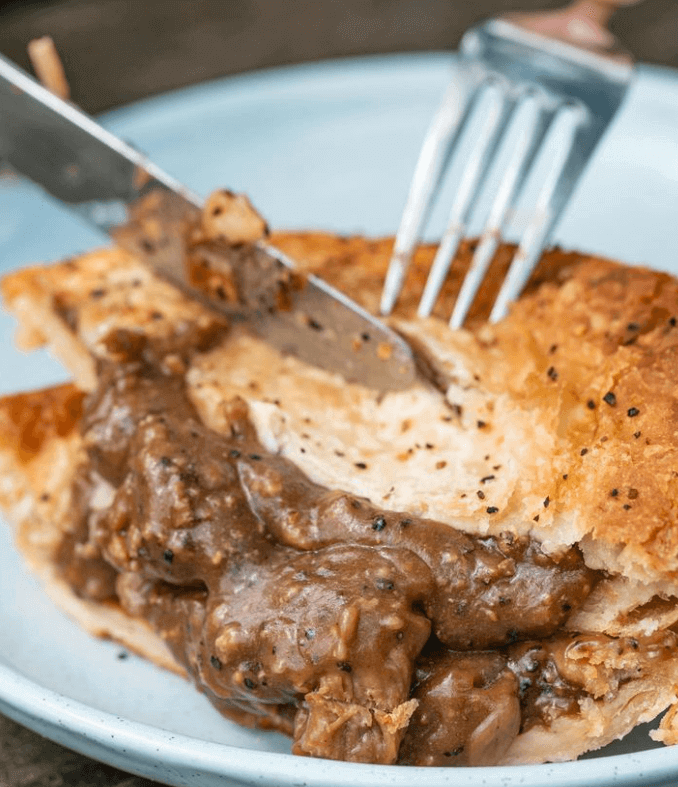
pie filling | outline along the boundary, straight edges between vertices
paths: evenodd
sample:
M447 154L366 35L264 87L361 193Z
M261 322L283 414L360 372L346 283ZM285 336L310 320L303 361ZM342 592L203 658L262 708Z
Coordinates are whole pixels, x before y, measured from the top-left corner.
M224 715L247 725L278 729L294 737L294 753L360 762L436 765L492 764L500 759L520 732L579 710L585 683L562 664L567 649L606 645L604 635L580 636L562 630L567 618L582 605L601 576L586 567L576 546L555 558L544 553L536 541L508 534L486 537L462 533L442 523L375 507L368 500L312 483L290 460L270 453L259 443L243 399L227 403L229 428L224 434L204 426L187 393L182 363L168 364L147 344L120 331L108 337L119 361L100 361L98 390L86 397L81 425L87 456L75 482L73 531L64 537L59 553L60 571L76 592L85 598L116 601L130 614L146 618L201 689ZM638 649L637 640L614 640L617 648Z

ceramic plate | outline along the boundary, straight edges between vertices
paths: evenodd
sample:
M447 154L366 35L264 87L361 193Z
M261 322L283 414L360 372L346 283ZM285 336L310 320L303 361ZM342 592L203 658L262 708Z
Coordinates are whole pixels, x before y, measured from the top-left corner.
M308 785L312 787L412 784L501 787L636 785L641 787L678 782L678 749L653 748L644 728L592 758L573 763L532 767L459 769L420 769L357 765L291 757L287 740L278 734L247 731L225 720L187 683L128 654L112 643L95 641L57 611L25 569L10 542L7 528L0 529L0 711L56 741L119 767L173 785ZM421 140L455 62L448 53L352 59L266 71L209 83L149 100L107 115L103 121L199 194L221 186L245 191L276 228L326 229L377 235L395 232ZM561 223L556 238L562 245L678 272L678 73L642 67L625 105L599 149ZM0 178L0 268L4 270L83 251L102 242L102 238L28 184ZM64 380L64 371L44 353L23 356L13 348L11 319L0 316L0 394ZM445 199L432 218L429 232L433 237L443 228Z

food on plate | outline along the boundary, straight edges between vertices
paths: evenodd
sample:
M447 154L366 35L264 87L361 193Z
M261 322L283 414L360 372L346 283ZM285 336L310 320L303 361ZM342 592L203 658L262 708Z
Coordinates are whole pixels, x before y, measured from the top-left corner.
M361 387L278 351L172 288L130 251L107 247L63 262L11 272L2 283L3 302L19 321L18 343L26 349L47 344L72 372L73 383L0 399L1 506L16 531L17 544L58 604L96 635L112 637L161 665L190 677L224 715L244 725L280 730L292 736L294 753L349 761L439 766L533 763L569 759L606 744L669 709L653 736L669 744L677 741L678 624L678 397L678 281L666 274L559 250L548 251L510 316L494 326L484 320L494 287L483 290L465 330L451 332L444 319L474 246L467 243L433 318L413 316L434 249L420 248L392 325L410 340L421 362L421 377L409 390L383 393ZM392 241L290 231L270 236L275 246L375 311ZM244 217L248 231L236 232L230 197L219 222L212 213L186 232L187 257L214 291L221 281L224 299L239 297L225 236L242 252L266 226ZM500 248L491 281L499 282L512 249ZM216 248L227 264L214 264Z

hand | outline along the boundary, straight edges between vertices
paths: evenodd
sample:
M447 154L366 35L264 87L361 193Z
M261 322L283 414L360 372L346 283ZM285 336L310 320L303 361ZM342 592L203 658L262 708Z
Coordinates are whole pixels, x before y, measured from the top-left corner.
M577 0L564 8L553 11L507 14L505 18L523 27L539 34L563 40L577 45L600 50L613 50L617 45L616 39L606 27L610 18L619 8L636 4L642 0Z

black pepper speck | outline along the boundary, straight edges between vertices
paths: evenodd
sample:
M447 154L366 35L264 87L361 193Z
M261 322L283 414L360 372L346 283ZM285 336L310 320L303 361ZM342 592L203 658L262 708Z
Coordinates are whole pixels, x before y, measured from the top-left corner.
M372 529L379 532L385 529L387 523L385 517L382 515L378 515L373 521L372 525Z

